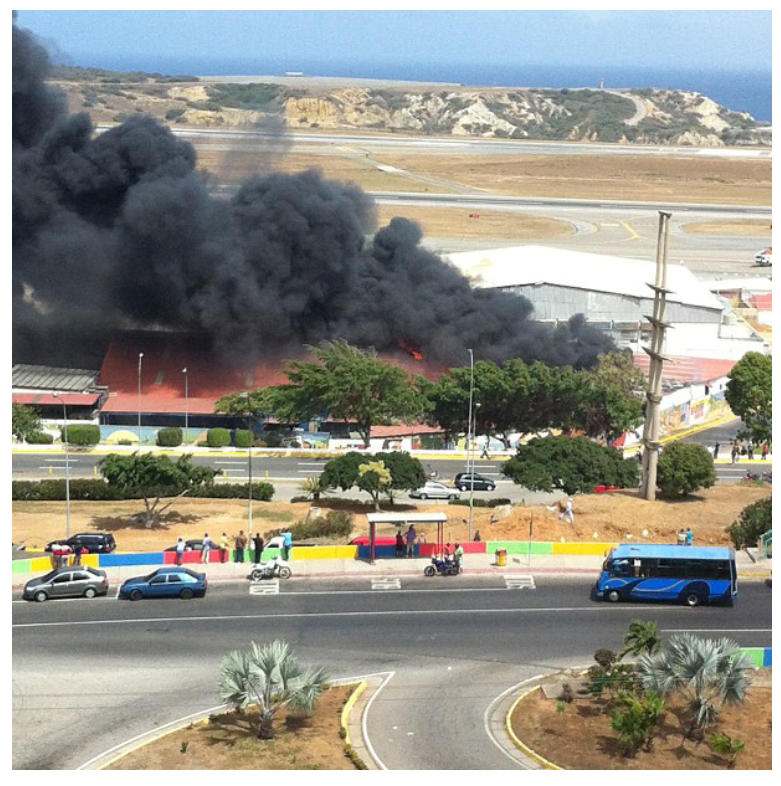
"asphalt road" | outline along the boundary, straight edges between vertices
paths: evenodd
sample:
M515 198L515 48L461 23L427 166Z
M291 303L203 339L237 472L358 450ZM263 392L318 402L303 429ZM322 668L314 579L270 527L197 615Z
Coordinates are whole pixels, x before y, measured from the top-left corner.
M367 724L370 741L384 764L391 769L502 769L516 766L493 745L484 728L484 711L499 694L519 681L558 667L587 663L598 647L618 648L631 618L654 620L666 637L679 629L735 638L742 645L771 645L772 593L762 583L742 583L741 596L733 608L684 608L673 605L606 604L589 601L590 578L571 580L540 578L535 589L507 590L501 577L403 580L401 590L375 591L364 578L339 585L292 580L283 584L279 595L250 595L247 584L213 585L202 600L124 602L106 599L13 604L13 767L18 768L74 768L113 745L158 725L219 704L216 685L220 656L253 640L288 639L304 663L323 663L335 678L390 670L394 674L371 706Z

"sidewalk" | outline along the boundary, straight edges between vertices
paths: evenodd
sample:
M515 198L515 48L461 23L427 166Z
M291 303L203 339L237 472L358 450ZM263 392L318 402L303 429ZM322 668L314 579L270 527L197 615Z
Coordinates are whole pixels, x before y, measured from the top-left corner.
M596 555L508 555L506 567L497 566L494 554L467 554L463 576L499 576L520 574L536 576L575 576L596 580L604 558ZM329 579L338 580L384 578L422 577L424 568L431 562L428 558L379 558L373 566L364 560L342 559L295 560L289 562L294 579ZM189 564L182 566L206 574L209 581L215 583L246 581L253 563L249 562L241 563L229 563ZM753 562L747 554L739 552L736 556L739 579L753 578L762 579L770 576L772 565L770 561ZM132 577L146 575L163 566L157 565L137 565L104 568L112 587ZM39 573L17 573L12 575L12 590L21 589L28 580Z

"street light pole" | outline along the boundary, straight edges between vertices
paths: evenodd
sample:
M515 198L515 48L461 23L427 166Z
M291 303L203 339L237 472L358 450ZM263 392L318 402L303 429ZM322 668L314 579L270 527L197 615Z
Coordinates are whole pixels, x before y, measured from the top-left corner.
M473 423L474 372L474 355L472 349L468 349L470 357L470 382L469 405L468 439L467 450L467 470L471 472L468 531L468 539L471 543L472 537L473 507L474 475L474 463L472 459L470 471L470 456L472 456L472 449L473 435L472 431Z
M141 384L142 362L144 355L141 351L138 356L139 360L138 365L138 430L139 448L141 445L142 440L141 423L141 404L142 400L141 393Z
M53 392L52 396L60 401L63 406L63 430L65 449L66 486L66 537L70 539L70 505L69 472L69 457L67 433L67 416L66 405L63 399L57 394Z
M181 370L184 375L185 397L185 435L184 442L186 446L188 439L188 421L189 415L188 392L188 382L187 369L186 367Z
M242 397L246 399L247 405L247 424L250 435L248 446L248 476L249 480L248 485L248 541L252 539L253 517L252 475L252 455L251 451L253 438L253 432L251 426L251 419L250 398L249 393L245 393ZM255 558L259 561L259 558Z

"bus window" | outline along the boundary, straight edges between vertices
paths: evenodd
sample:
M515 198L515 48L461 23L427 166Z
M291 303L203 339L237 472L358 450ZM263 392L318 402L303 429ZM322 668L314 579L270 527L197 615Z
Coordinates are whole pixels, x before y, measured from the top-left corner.
M630 561L625 559L620 560L614 560L612 563L612 574L616 576L631 576L631 568Z

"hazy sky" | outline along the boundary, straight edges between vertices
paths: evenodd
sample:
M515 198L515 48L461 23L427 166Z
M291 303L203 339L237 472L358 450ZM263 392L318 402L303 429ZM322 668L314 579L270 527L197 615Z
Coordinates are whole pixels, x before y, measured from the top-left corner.
M771 11L668 11L650 12L612 11L415 11L332 11L20 11L18 23L53 41L78 65L101 65L100 58L130 54L148 59L147 69L154 70L154 57L215 61L222 57L286 61L294 70L297 60L308 63L349 62L380 65L397 62L493 66L517 65L606 66L660 69L733 70L771 70Z

